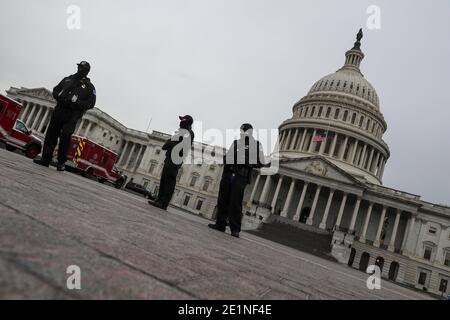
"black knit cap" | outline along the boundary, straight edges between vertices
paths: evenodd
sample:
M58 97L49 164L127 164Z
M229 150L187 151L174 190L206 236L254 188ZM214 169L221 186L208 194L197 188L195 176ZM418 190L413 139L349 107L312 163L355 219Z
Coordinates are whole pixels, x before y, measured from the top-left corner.
M243 130L241 131L245 132L249 130L254 128L253 127L252 125L248 123L245 123L241 125L240 130Z

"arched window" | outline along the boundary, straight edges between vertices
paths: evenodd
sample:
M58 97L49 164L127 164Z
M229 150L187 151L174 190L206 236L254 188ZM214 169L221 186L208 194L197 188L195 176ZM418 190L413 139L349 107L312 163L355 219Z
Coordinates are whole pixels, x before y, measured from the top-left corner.
M315 113L315 107L312 107L312 108L311 112L310 117L313 117Z
M356 113L353 113L351 121L352 124L355 124L356 118Z
M340 109L338 108L335 110L334 119L338 119L340 111Z
M323 108L321 105L319 109L318 117L322 117L323 109Z
M346 109L344 112L343 119L342 119L344 122L347 121L348 116L348 112Z
M193 173L195 174L192 174L190 182L190 187L195 187L196 184L198 180L199 176L197 173Z
M329 118L330 116L331 111L331 107L328 107L327 110L326 114L326 118Z
M362 127L364 119L364 116L362 116L360 117L359 126Z
M370 119L368 119L366 125L366 130L369 130L370 122L371 122Z
M210 185L212 181L212 178L210 177L206 177L203 184L202 190L204 191L208 191Z

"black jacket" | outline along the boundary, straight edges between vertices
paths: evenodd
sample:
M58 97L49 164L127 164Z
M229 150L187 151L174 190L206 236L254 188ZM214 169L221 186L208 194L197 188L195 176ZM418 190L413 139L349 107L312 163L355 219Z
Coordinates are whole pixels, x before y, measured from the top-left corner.
M183 150L188 148L191 149L193 143L194 137L194 133L190 128L186 129L180 128L171 138L166 141L161 150L166 150L166 155L165 162L173 165L179 167L182 165L182 160L188 155L183 152ZM178 154L180 161L175 161L178 159L172 159L172 150L178 145L184 143L191 143L188 145L180 145L180 150ZM186 140L187 137L190 140Z
M91 83L90 79L86 77L78 79L74 74L63 79L53 90L53 96L57 102L57 107L61 107L70 109L76 111L80 111L81 114L85 113L87 110L91 109L95 106L96 98L96 93L94 85Z
M224 157L224 175L236 174L246 179L247 183L250 183L251 175L253 169L260 168L266 166L263 150L261 143L252 136L251 136L235 140Z

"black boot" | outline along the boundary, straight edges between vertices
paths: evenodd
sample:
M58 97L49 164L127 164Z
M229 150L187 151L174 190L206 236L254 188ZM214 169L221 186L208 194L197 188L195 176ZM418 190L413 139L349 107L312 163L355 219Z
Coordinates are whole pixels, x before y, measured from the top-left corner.
M221 226L217 224L211 224L213 223L209 224L208 223L208 227L212 229L214 229L218 231L225 232L225 230L226 228Z
M57 171L65 171L65 164L57 164Z
M232 231L231 234L231 236L238 238L239 238L239 232L235 231Z
M41 158L37 159L34 159L33 161L34 163L45 167L49 167L50 163L50 161L47 161Z

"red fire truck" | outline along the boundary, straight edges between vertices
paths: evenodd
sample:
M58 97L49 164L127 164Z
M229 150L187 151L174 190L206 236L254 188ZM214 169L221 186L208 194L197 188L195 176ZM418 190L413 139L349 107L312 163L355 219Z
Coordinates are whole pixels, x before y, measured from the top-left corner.
M12 151L20 150L25 153L26 156L30 158L34 158L42 151L42 141L37 137L33 135L31 130L26 127L25 123L18 119L20 113L22 109L22 105L18 102L0 94L0 141L5 144L7 150Z
M84 176L89 178L93 177L97 178L99 182L103 183L107 181L111 182L119 190L124 184L127 178L114 166L117 159L117 154L110 150L84 137L73 135L71 141L71 145L69 148L67 155L68 161L66 164L67 169L72 169L79 172Z

